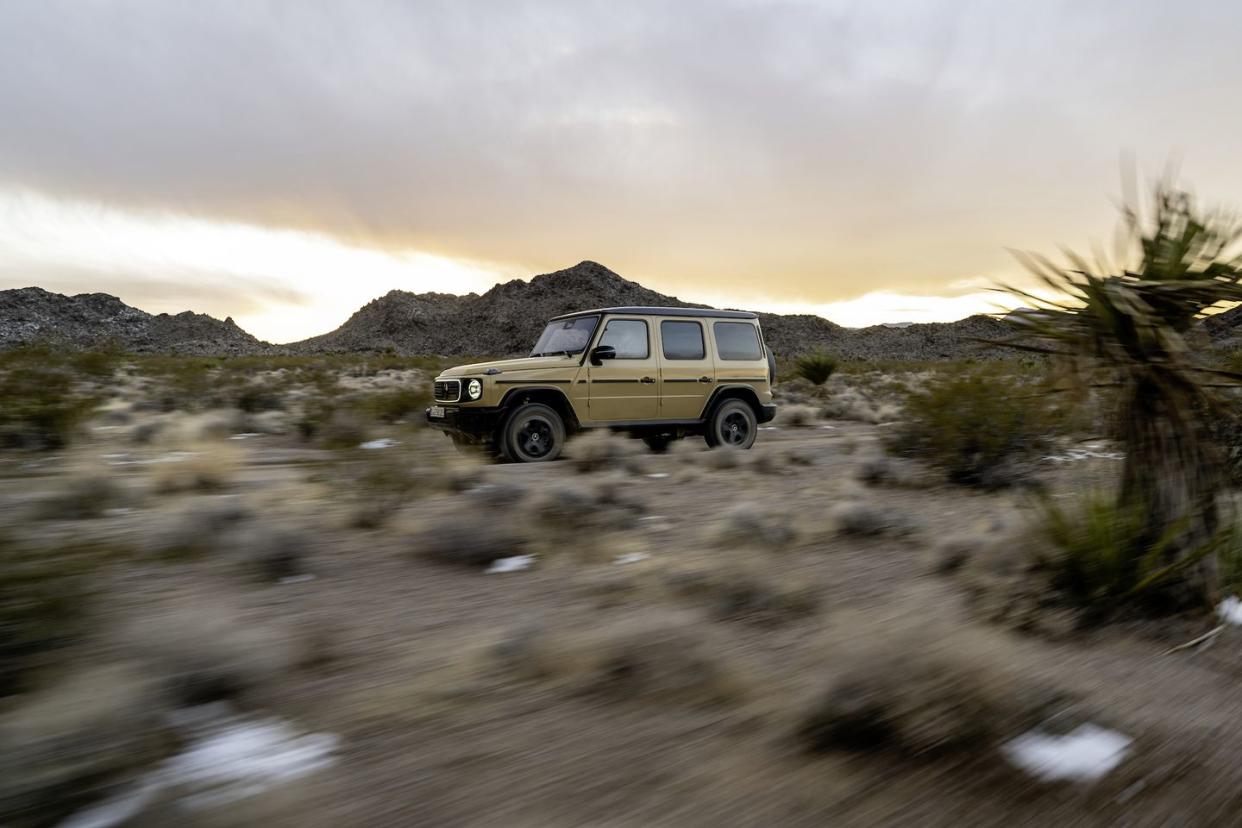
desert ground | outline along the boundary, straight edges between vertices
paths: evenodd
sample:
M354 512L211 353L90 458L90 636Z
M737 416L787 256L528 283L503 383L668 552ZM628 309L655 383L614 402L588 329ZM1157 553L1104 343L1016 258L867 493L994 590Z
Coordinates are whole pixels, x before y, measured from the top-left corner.
M818 388L798 379L777 386L782 413L749 452L708 451L699 438L654 455L636 439L583 434L548 465L495 464L420 424L434 361L373 358L250 361L102 357L78 362L63 397L86 400L62 441L46 409L65 400L9 358L33 403L5 423L10 447L0 455L0 825L141 826L1235 825L1242 807L1242 634L1207 609L1157 617L1088 618L1045 586L1039 522L1049 503L1073 504L1116 481L1120 451L1086 417L1062 424L989 486L953 484L933 466L892 451L889 435L907 416L908 391L930 382L942 366L851 366ZM1096 744L1023 761L1023 739L1106 733L1111 749Z

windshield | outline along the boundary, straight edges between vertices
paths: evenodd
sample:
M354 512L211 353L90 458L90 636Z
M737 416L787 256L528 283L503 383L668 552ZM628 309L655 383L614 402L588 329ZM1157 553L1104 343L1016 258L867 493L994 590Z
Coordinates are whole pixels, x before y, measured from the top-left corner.
M549 322L541 334L530 355L533 357L562 354L571 355L581 353L587 346L599 320L599 316L587 316Z

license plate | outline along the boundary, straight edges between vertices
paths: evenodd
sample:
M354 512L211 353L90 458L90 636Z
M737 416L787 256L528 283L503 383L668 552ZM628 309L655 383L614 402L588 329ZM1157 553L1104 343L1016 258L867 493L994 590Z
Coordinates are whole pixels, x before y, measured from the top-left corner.
M433 418L444 418L446 413L444 406L431 406L429 410L429 416Z

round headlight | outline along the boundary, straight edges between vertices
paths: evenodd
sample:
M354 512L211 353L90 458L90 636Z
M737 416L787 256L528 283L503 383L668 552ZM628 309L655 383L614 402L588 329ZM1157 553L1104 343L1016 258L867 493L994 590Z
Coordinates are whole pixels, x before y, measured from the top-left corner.
M480 380L476 379L471 379L467 385L467 394L470 400L478 400L482 394L482 386Z

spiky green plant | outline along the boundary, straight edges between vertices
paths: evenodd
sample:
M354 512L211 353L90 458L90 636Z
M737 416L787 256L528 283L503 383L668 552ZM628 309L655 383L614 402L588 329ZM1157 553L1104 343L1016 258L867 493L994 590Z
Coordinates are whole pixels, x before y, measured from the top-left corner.
M1167 597L1178 605L1214 598L1220 579L1217 554L1197 555L1223 528L1216 498L1225 482L1221 458L1210 434L1211 421L1222 411L1217 388L1242 381L1242 375L1210 367L1201 357L1205 336L1199 322L1222 303L1242 301L1242 258L1235 253L1242 229L1236 216L1218 209L1202 210L1191 194L1165 180L1156 185L1150 215L1143 216L1134 198L1124 208L1113 265L1097 253L1094 263L1067 251L1068 266L1063 267L1038 254L1018 254L1019 259L1062 299L1049 300L1015 288L1005 288L1029 301L1031 307L1009 317L1020 332L1005 344L1066 358L1076 377L1090 384L1117 386L1119 436L1127 450L1117 504L1121 513L1142 515L1143 524L1124 553L1139 560L1157 546L1162 560L1144 566L1177 575L1163 584Z
M815 350L799 358L796 362L795 368L797 375L817 386L823 385L832 375L838 367L838 362L837 358L821 350Z

